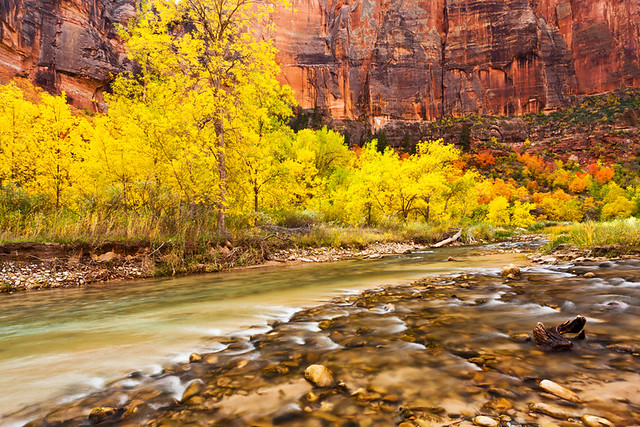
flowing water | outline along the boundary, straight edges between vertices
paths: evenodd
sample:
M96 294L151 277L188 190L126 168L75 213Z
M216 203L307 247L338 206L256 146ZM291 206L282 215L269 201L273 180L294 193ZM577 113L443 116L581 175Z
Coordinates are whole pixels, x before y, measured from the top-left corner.
M267 323L276 319L285 320L301 307L314 305L334 297L378 286L407 283L430 274L440 274L454 271L494 268L514 261L524 263L523 255L511 254L480 256L470 248L450 248L434 251L425 251L373 260L356 260L270 269L250 269L225 273L101 285L82 288L49 290L0 296L0 425L18 425L54 405L79 398L103 387L107 382L134 371L149 375L157 374L165 365L186 360L192 351L214 351L217 344L208 343L207 337L226 335L250 335L266 329ZM446 262L449 256L454 256L458 262Z
M90 425L89 414L96 407L115 407L103 422L127 425L280 425L303 426L352 425L472 425L475 415L484 414L508 426L578 425L581 416L600 416L621 426L640 425L640 260L526 266L519 277L501 278L500 267L512 262L526 264L522 254L482 255L478 248L454 248L367 260L307 265L290 268L246 270L220 274L4 296L0 325L0 415L0 424L18 424L37 418L32 425ZM547 354L525 339L537 322L552 326L579 315L587 317L586 338L573 340L573 351ZM328 366L342 384L324 389L314 388L302 378L306 366L318 363ZM538 383L546 378L577 392L582 400L576 403L544 392ZM188 364L189 352L200 351L203 360ZM445 262L450 255L458 261Z

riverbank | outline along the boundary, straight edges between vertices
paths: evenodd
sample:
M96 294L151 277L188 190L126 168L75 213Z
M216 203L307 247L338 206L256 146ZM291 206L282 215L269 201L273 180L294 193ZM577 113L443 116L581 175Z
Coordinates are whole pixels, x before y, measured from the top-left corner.
M631 260L604 263L591 261L562 266L532 266L511 277L501 277L499 269L426 278L408 285L383 287L335 299L328 303L299 311L284 322L273 322L268 330L242 335L210 338L217 351L193 353L187 362L166 366L161 373L148 376L137 371L106 386L102 391L59 407L27 425L211 425L312 426L339 425L464 426L639 425L640 401L640 323L637 319L640 276L640 262ZM580 315L587 317L586 339L573 341L573 351L566 353L544 353L531 342L531 330L540 320L549 326ZM549 387L549 381L561 387Z
M188 267L176 270L173 266L177 254L169 241L155 245L144 241L131 242L109 242L97 244L75 243L66 244L29 242L0 244L0 293L56 288L84 286L88 284L187 274L209 273L241 268L268 267L307 263L320 263L351 259L376 259L386 255L401 254L429 248L433 245L413 241L395 242L372 242L356 247L285 247L253 242L240 242L237 247L227 240L224 244L202 248L194 246L180 249L181 254L187 253L192 261ZM547 253L540 249L541 243L525 249L533 263L551 263L575 261L599 261L640 257L640 247L614 244L590 247L578 247L565 244L554 245L552 250ZM483 253L497 253L522 252L522 244L545 241L549 236L539 234L523 234L507 237L504 242L484 249ZM456 241L448 244L454 246L475 245Z
M147 242L109 242L100 244L18 243L0 244L0 293L66 287L75 287L95 283L186 274L209 273L239 268L339 261L349 259L375 259L387 255L408 253L412 251L428 249L430 245L412 241L398 242L373 242L357 247L293 247L270 245L259 242L240 242L235 246L227 240L223 245L202 247L180 248L180 254L187 253L192 263L184 270L176 270L172 265L178 255L169 241L155 246ZM525 240L537 239L541 236L528 236ZM459 241L450 245L463 245Z
M0 292L11 292L66 287L74 287L103 282L129 280L159 276L172 275L172 271L166 266L167 258L173 256L170 249L152 248L148 243L140 242L124 244L108 243L94 246L77 244L27 243L0 244ZM368 244L364 249L344 248L295 248L262 250L261 254L256 256L256 248L244 246L235 247L227 241L227 245L212 248L207 252L214 258L214 262L193 266L190 271L191 274L214 272L254 266L268 266L307 263L328 262L355 258L372 259L379 258L385 255L407 253L411 251L424 249L429 246L412 242L379 242Z

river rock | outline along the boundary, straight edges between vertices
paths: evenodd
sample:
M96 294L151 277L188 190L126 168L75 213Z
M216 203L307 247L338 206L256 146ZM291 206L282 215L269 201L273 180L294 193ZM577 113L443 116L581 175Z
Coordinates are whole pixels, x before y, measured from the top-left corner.
M523 333L524 334L514 334L510 336L511 340L515 342L520 343L530 342L531 340L531 336Z
M140 410L145 404L145 402L139 399L135 399L127 404L124 409L125 409L125 412L122 419L134 416L140 412Z
M203 383L198 380L191 382L186 388L182 396L181 401L181 402L185 402L190 398L198 394L202 391L202 384Z
M540 382L540 388L556 396L566 400L579 403L583 400L576 394L572 391L554 382L545 379Z
M554 418L561 419L576 418L576 414L573 413L563 408L556 406L543 403L531 403L528 408L533 412L541 413L549 416Z
M595 274L592 272L588 272L586 273L585 273L583 277L586 278L595 278Z
M521 275L521 271L519 267L514 264L511 264L503 268L501 273L503 278L504 277L511 278L517 277Z
M200 362L202 359L202 358L199 354L195 353L192 353L189 358L189 362L192 363Z
M495 398L487 402L481 407L481 411L487 413L495 412L500 414L504 413L513 407L513 404L505 398L499 397L500 398Z
M89 416L89 420L94 421L100 421L104 420L113 416L117 413L116 409L112 407L96 407L90 412Z
M318 387L331 387L334 383L334 377L332 373L328 368L323 365L314 364L307 367L304 374L306 379L314 385Z
M497 421L489 417L485 416L477 416L472 420L475 425L487 427L496 427L500 424Z
M110 251L98 256L96 260L99 262L109 262L114 260L118 258L118 255L112 251Z
M602 426L611 427L615 427L615 425L607 419L595 416L589 415L584 415L580 418L584 424L589 427L604 427Z

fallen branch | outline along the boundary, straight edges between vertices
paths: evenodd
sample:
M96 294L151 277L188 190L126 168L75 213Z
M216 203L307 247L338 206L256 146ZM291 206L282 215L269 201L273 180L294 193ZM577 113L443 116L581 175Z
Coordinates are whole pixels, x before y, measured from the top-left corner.
M433 248L438 248L449 244L454 242L460 238L462 234L463 229L459 229L459 230L455 235L451 237L441 241L431 246Z
M538 347L546 351L568 351L572 349L573 343L568 339L563 336L563 334L570 333L579 334L577 338L580 339L584 338L584 333L583 328L586 323L586 319L582 316L577 316L575 319L566 321L554 327L548 329L539 321L533 331L534 341Z

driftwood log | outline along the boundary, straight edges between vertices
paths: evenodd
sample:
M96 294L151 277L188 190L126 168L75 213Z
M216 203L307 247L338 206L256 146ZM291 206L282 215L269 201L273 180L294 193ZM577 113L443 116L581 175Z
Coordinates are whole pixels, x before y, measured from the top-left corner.
M431 246L433 248L438 248L454 242L460 238L462 234L463 230L459 228L459 230L456 234L449 238L443 240Z
M563 335L567 333L578 334L576 339L584 339L585 333L583 329L586 323L585 317L579 315L575 319L566 321L558 325L548 329L542 323L538 322L536 326L533 330L534 341L537 346L546 351L568 351L572 349L573 343Z

